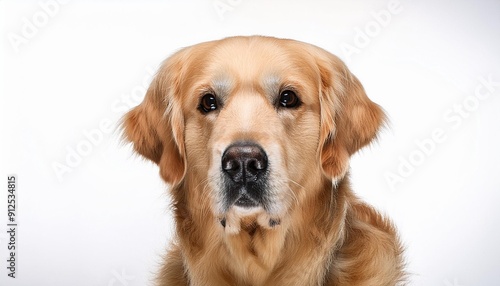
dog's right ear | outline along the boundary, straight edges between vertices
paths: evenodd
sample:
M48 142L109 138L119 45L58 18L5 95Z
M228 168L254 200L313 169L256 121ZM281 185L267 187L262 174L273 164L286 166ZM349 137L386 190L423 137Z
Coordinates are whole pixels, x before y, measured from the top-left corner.
M152 82L148 90L142 103L127 113L123 118L122 125L124 139L132 143L135 151L150 160L156 163L159 167L162 178L168 183L174 185L180 182L184 176L185 170L184 133L184 122L181 108L176 99L182 66L178 58L180 53L178 53L168 59L162 66Z
M321 107L320 160L324 174L336 181L344 177L349 169L349 161L351 156L360 149L367 145L375 139L380 129L385 125L386 117L381 107L368 98L363 87L360 82L340 59L327 51L314 47L310 48L317 62L321 80L320 109Z

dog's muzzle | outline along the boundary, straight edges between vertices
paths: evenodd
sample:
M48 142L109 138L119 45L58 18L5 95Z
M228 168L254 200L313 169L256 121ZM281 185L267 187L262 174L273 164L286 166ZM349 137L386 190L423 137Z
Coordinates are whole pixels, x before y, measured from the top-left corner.
M265 202L268 177L268 158L265 152L259 145L249 142L239 142L229 146L223 153L221 161L221 166L223 177L226 207L229 208L234 205L241 207L249 208L261 206L265 208Z

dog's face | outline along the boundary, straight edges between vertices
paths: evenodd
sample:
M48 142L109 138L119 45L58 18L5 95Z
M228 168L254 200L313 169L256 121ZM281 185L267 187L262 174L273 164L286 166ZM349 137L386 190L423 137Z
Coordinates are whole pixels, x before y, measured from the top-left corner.
M265 227L273 227L295 206L316 193L318 184L326 179L335 181L343 177L347 171L350 156L373 139L383 120L383 114L379 107L367 98L361 85L338 58L314 46L295 41L261 37L236 37L192 46L179 51L165 62L150 87L143 103L127 114L124 123L126 138L132 142L136 151L158 164L163 180L174 185L183 184L190 185L183 196L194 206L207 206L223 223L236 224L241 217L256 216L258 223Z

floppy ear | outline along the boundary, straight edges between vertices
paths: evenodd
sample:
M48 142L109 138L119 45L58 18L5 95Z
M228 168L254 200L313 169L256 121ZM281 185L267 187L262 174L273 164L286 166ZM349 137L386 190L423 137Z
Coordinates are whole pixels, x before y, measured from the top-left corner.
M185 170L184 133L183 135L184 123L181 109L176 102L175 96L178 92L179 77L181 65L175 61L175 54L163 64L158 73L153 80L148 90L142 103L127 113L124 117L122 124L125 139L133 144L134 150L146 158L154 162L159 166L161 176L167 183L176 184L181 181L184 176Z
M321 116L320 155L321 162L324 173L335 180L342 178L348 172L350 156L369 143L375 138L378 131L385 121L385 116L381 108L367 97L363 87L357 78L351 73L340 59L324 50L323 55L318 60L322 83L320 99L321 105Z

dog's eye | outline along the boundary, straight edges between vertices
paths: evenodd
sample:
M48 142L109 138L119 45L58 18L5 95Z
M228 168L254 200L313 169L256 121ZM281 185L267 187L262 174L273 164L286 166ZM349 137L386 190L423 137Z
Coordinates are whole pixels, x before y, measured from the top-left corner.
M296 107L301 104L300 100L294 91L290 90L285 90L280 93L279 105L283 107L290 108Z
M217 100L214 94L208 93L201 98L199 106L199 110L203 112L203 113L207 113L213 111L217 109Z

